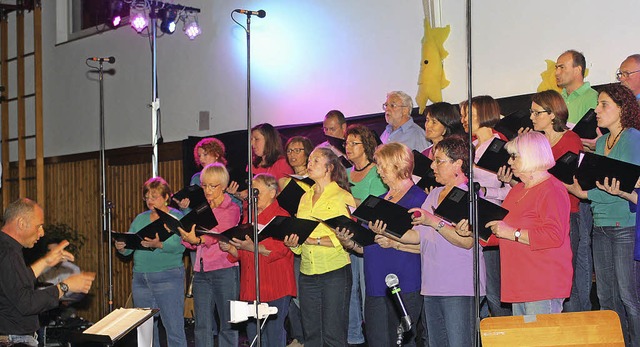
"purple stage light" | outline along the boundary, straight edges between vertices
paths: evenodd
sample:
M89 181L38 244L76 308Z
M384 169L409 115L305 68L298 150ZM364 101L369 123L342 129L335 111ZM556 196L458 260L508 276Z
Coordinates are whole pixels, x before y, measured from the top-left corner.
M196 38L197 36L201 34L201 30L197 23L195 21L190 23L189 23L185 30L184 30L186 35L192 40Z
M114 28L119 26L121 22L121 16L118 15L116 16L112 19L112 23Z
M138 13L134 15L136 16L131 17L131 26L139 33L143 31L148 25L148 23L146 19L142 14Z

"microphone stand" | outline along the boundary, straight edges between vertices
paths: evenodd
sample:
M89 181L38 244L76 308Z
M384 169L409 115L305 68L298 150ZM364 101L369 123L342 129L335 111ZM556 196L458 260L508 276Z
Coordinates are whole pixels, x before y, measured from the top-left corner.
M108 311L111 312L113 311L113 271L112 267L113 259L113 245L111 233L112 219L112 213L113 205L111 201L107 201L107 229L109 250L108 253Z
M468 94L468 131L469 145L469 173L468 177L469 181L469 208L470 224L472 228L474 241L473 248L474 306L475 311L474 334L474 342L473 346L480 346L480 260L479 262L480 253L477 217L477 197L473 181L473 158L475 154L474 147L472 144L473 139L472 134L472 99L473 95L472 86L472 51L471 0L466 0L466 17L467 21L466 30L467 52Z
M256 346L261 347L261 335L260 316L258 311L258 307L260 303L259 254L257 219L257 198L258 194L254 191L252 182L253 174L252 165L251 132L252 127L251 114L251 71L250 67L251 59L250 33L251 17L251 13L246 13L246 27L244 28L246 33L246 41L247 59L246 64L247 68L247 89L246 93L247 97L247 137L248 183L248 222L253 225L254 243L254 258L255 270L256 292L255 310L256 318Z

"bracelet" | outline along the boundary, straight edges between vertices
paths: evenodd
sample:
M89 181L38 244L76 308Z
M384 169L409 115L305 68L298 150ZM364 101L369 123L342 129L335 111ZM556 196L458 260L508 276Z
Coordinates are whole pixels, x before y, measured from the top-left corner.
M354 250L356 246L355 240L354 242L352 239L352 244L350 248L348 249L353 250Z

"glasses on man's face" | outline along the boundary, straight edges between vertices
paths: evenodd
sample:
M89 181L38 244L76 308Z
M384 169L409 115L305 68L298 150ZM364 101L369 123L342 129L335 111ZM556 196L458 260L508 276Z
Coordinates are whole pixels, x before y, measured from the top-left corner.
M220 184L215 184L217 185L211 184L203 184L201 185L204 191L205 190L214 190L220 186Z
M303 151L304 151L304 148L290 148L286 150L286 153L289 154L293 153L298 154Z
M628 79L630 75L640 72L640 70L631 71L627 72L628 71L622 71L618 70L616 73L616 78L619 82L624 76L625 80L627 77Z
M531 109L529 111L531 115L535 116L533 117L537 117L541 114L546 113L551 113L550 111L546 110L541 110L539 111Z
M408 107L408 106L401 105L393 103L383 103L382 105L382 109L386 111L388 108L393 109L397 108Z
M162 198L160 195L149 195L151 196L147 196L143 197L143 201L154 201L159 199Z
M363 142L347 141L345 143L345 147L354 147L354 146L363 144Z

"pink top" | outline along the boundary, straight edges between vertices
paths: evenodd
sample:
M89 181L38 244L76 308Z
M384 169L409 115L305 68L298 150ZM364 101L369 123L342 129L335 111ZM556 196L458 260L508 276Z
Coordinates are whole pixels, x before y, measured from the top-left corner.
M203 244L199 245L192 245L184 241L181 242L187 249L196 250L196 255L194 271L205 272L217 270L238 266L238 262L230 262L227 258L228 253L221 250L217 243L217 239L211 236L202 235ZM240 208L231 199L229 195L225 194L224 199L220 205L212 210L219 224L211 230L212 232L221 233L237 225L240 219Z
M294 171L288 163L284 156L278 159L272 166L266 167L258 167L252 166L252 174L255 175L261 173L267 173L273 175L277 180L288 177L289 174L294 174Z

